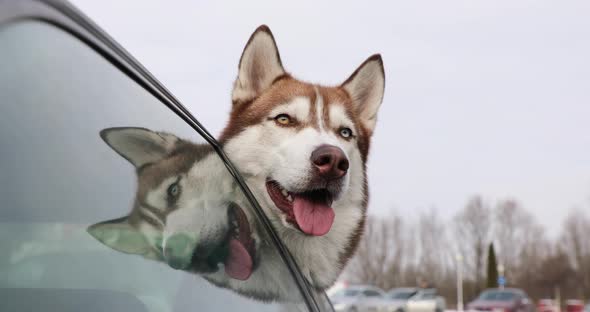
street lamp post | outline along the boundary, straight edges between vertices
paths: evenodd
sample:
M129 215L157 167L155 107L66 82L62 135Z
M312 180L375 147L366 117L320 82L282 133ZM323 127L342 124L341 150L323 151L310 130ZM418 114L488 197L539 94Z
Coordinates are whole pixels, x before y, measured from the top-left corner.
M504 289L505 283L505 279L504 272L505 274L505 269L504 265L500 264L499 264L497 268L497 270L499 274L499 283L498 281L499 287L500 289Z
M462 275L463 267L463 259L462 255L458 254L456 257L457 263L457 310L460 312L464 311L463 302L463 283L462 279L463 279Z

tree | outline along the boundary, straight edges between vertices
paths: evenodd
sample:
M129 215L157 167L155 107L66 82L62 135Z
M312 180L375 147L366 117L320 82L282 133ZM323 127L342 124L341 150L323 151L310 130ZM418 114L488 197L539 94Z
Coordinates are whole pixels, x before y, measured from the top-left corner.
M392 216L388 218L379 218L375 216L369 216L365 225L364 233L354 258L352 260L347 269L348 275L353 282L363 283L375 285L384 289L388 289L397 286L402 286L404 275L406 274L408 263L408 249L411 236L407 234L407 231L402 218L398 216Z
M589 210L573 210L563 223L561 234L554 238L546 235L546 229L536 221L534 217L515 200L500 201L495 209L489 209L479 197L472 197L463 210L450 220L442 218L434 209L420 213L416 219L402 215L395 215L388 218L370 216L367 221L365 233L355 257L350 263L346 271L348 281L354 283L372 284L387 289L394 287L414 286L422 280L433 285L450 305L456 297L456 284L455 258L458 251L464 258L464 297L468 300L474 296L485 286L495 288L498 283L498 263L504 264L504 274L511 285L525 290L533 299L550 298L558 291L563 298L590 298L590 222ZM481 276L478 280L478 271Z
M495 288L497 285L498 277L499 277L497 269L497 261L496 257L493 243L490 243L489 246L488 250L487 271L487 282L486 284L487 288Z
M496 208L495 213L495 226L494 230L495 240L498 244L495 248L499 247L499 252L496 250L498 258L505 268L505 276L513 281L518 279L517 275L521 272L520 268L522 263L522 252L525 248L528 240L528 235L535 224L533 216L527 211L515 200L506 200L500 202Z
M483 286L484 270L486 251L491 232L492 220L489 207L485 204L480 196L475 196L469 200L465 208L454 217L456 241L458 250L463 256L466 271L466 275L474 280L474 293L478 293Z
M590 219L582 210L572 210L564 222L563 229L563 235L562 239L565 244L569 258L573 266L576 271L577 281L581 293L576 295L587 297L585 296L590 296L590 241L588 238L588 233L590 233Z
M421 273L420 278L425 280L432 285L441 285L445 278L454 261L455 256L451 249L442 248L440 247L448 245L446 228L445 223L434 208L420 214L417 225L417 246L420 250L418 263Z

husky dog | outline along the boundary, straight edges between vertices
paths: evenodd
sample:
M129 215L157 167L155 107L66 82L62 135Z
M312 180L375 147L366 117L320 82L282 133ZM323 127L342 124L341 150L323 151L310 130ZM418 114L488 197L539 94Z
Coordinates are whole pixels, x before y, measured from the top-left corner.
M309 282L318 289L325 289L333 284L356 249L365 221L368 193L366 174L366 164L371 137L375 128L378 110L384 95L385 76L381 56L377 54L368 58L341 85L328 87L298 80L284 70L274 38L269 28L263 24L254 32L242 53L232 95L232 107L229 122L220 139L225 151L244 177L280 236L295 258Z
M372 55L340 85L329 87L303 82L294 78L284 70L273 36L267 26L261 26L252 35L242 54L232 95L232 108L229 121L220 138L226 152L243 175L281 239L290 250L311 286L321 291L332 285L357 247L365 220L368 195L365 166L371 138L384 92L384 70L380 55ZM214 284L254 298L295 302L300 300L295 284L278 279L290 275L285 266L222 162L209 146L190 143L171 134L140 128L110 128L102 131L101 136L107 144L136 167L138 183L133 210L125 217L102 222L87 229L99 241L116 250L167 263L171 267L197 273Z

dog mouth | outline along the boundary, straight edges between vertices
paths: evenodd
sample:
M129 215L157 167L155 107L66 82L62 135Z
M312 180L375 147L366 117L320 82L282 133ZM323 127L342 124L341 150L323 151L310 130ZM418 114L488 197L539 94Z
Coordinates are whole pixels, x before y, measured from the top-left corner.
M288 191L277 182L273 180L268 180L266 184L267 191L271 199L279 210L284 213L288 222L305 234L313 236L322 236L328 233L332 226L335 215L332 205L334 195L327 189L315 189L297 193Z
M229 252L224 262L226 274L235 279L242 280L247 280L253 272L254 265L255 247L254 239L252 237L252 231L246 215L242 209L237 204L231 203L228 211L230 223L230 237L228 243L228 248Z
M230 277L237 280L247 280L251 275L254 269L254 262L256 249L252 231L246 215L242 209L235 203L229 203L228 216L228 230L226 236L218 243L196 243L184 234L177 235L169 239L167 245L172 245L181 246L180 250L192 250L187 259L183 254L184 252L174 252L173 248L169 249L165 248L162 252L168 265L175 269L186 269L198 273L213 273L219 271L219 265L223 263L225 272ZM193 249L189 246L196 246ZM184 259L189 260L188 264Z

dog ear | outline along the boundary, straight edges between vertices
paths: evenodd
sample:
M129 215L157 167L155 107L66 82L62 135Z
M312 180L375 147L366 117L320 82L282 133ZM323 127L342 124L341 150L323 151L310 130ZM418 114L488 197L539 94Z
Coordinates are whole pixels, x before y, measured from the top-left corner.
M127 217L117 219L109 220L92 225L87 228L87 232L101 243L115 250L123 253L147 256L153 252L145 236L129 224Z
M285 74L274 38L270 30L266 25L262 25L252 34L244 49L239 63L238 76L234 84L232 95L232 99L233 103L240 103L252 100L261 94L266 88L270 87L277 78Z
M351 97L363 124L372 133L376 123L378 110L382 102L384 93L385 81L384 69L382 59L379 54L375 54L362 63L348 79L341 85L348 93Z
M120 155L138 168L146 164L155 162L165 157L172 149L179 140L178 138L171 134L156 132L144 128L126 127L116 127L112 128L103 129L100 133L101 138L114 150Z

